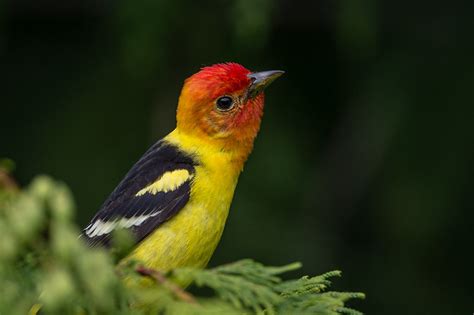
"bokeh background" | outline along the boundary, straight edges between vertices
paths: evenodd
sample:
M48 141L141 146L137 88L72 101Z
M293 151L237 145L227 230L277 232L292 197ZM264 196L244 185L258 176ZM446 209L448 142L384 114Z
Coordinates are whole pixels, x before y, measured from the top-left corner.
M201 66L224 61L237 61L254 70L282 69L288 72L268 89L266 111L261 132L239 183L225 233L211 265L250 257L270 265L303 261L304 273L315 274L338 268L344 271L344 277L336 282L336 289L364 291L369 298L350 304L368 314L471 314L474 310L474 213L473 198L474 170L474 2L470 0L440 3L430 2L335 0L307 0L145 1L75 0L61 1L14 0L0 2L0 156L16 160L15 178L26 185L35 174L46 173L65 181L73 190L78 206L77 223L84 226L129 168L152 143L174 129L176 101L184 78L197 71Z

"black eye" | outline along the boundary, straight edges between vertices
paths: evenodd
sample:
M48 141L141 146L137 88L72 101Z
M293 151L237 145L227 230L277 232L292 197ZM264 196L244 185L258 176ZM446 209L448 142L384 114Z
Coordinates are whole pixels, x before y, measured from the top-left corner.
M217 108L222 111L226 111L231 109L233 107L234 103L233 99L231 97L227 96L221 96L216 102Z

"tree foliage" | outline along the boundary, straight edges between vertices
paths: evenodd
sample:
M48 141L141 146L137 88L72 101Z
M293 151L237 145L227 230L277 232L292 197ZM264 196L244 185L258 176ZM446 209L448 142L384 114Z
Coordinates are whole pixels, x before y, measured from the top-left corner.
M74 204L71 193L65 185L46 176L37 176L25 190L18 189L0 165L0 292L0 314L34 314L40 309L43 314L322 314L361 314L345 306L346 300L365 297L362 293L328 292L332 277L340 276L340 271L333 271L314 277L307 276L293 280L283 280L281 274L300 268L300 263L295 263L280 267L266 266L248 259L208 269L181 268L164 275L158 271L146 269L138 261L118 268L116 263L126 251L129 238L123 233L117 234L115 250L107 252L103 250L87 248L78 237L80 231L73 223ZM188 290L183 289L175 283L192 283Z

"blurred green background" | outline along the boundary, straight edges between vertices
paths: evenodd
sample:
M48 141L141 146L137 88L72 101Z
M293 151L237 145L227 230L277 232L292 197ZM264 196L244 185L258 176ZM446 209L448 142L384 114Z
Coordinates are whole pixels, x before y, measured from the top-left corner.
M24 185L37 173L46 173L65 181L74 192L79 210L76 221L83 227L126 172L148 147L174 128L176 102L183 80L204 65L234 60L253 70L285 69L286 75L268 89L266 111L261 132L238 186L225 233L211 265L250 257L270 265L302 260L305 273L317 274L336 268L344 270L344 277L335 284L337 289L365 291L368 299L351 305L369 314L471 314L474 310L474 212L472 187L474 180L474 2L466 0L441 4L403 1L313 0L140 1L84 0L53 1L15 0L0 2L0 68L2 77L0 99L0 155L17 161L16 179Z

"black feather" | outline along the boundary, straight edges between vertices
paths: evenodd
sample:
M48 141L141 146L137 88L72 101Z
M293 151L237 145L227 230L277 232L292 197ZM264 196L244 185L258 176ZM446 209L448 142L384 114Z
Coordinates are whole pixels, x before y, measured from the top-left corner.
M183 208L189 200L191 180L187 181L173 191L152 194L146 193L140 196L136 196L137 192L153 183L167 172L180 169L186 169L191 174L195 174L195 167L198 163L195 158L183 152L173 145L162 140L154 144L130 170L104 203L87 227L83 230L82 237L91 246L109 246L112 232L98 236L90 237L86 234L87 228L99 220L108 222L122 218L130 218L135 216L156 214L137 226L133 226L129 229L134 236L137 244L164 222L168 220Z

